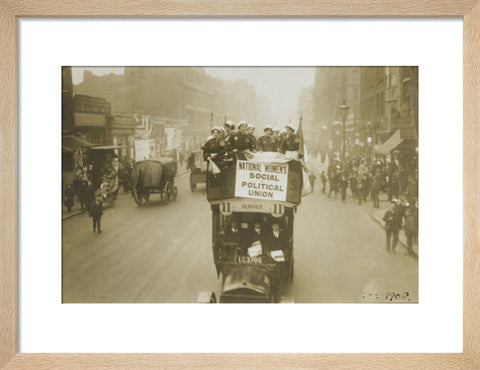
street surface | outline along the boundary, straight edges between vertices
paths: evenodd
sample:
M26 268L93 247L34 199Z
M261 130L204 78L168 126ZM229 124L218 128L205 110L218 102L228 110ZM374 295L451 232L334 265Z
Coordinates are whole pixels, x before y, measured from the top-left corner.
M121 191L113 208L104 210L102 221L102 234L92 233L92 220L86 213L63 220L63 250L62 295L64 303L188 303L195 303L199 291L217 290L219 285L213 261L211 243L211 210L200 184L196 192L190 192L187 174L176 178L178 193L177 201L166 204L159 200L159 194L152 194L147 205L137 206L131 196ZM368 211L371 204L361 206L351 201L344 203L340 199L330 199L320 193L321 183L317 180L314 193L304 197L296 215L294 239L295 275L292 283L284 289L283 294L292 297L296 303L418 302L418 259L407 256L405 248L399 245L395 254L388 254L385 248L385 234L382 228L371 219Z

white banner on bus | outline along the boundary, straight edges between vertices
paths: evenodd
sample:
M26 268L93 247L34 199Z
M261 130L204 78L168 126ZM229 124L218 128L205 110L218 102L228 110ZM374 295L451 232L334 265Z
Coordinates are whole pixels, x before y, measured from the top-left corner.
M271 200L286 201L288 174L288 164L261 163L238 160L236 172L235 197Z

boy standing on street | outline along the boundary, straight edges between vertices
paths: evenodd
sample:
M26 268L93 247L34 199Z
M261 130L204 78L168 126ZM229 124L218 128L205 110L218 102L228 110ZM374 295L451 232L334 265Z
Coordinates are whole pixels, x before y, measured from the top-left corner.
M102 201L101 197L97 196L95 201L90 204L89 209L89 216L92 217L93 221L93 232L98 231L98 233L101 233L101 217L103 214Z

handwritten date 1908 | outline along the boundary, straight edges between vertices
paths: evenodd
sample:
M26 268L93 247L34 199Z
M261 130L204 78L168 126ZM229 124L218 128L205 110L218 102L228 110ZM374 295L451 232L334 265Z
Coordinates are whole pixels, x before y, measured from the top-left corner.
M386 295L385 299L391 302L394 301L411 301L409 297L409 293L407 292L405 292L402 294L390 292Z

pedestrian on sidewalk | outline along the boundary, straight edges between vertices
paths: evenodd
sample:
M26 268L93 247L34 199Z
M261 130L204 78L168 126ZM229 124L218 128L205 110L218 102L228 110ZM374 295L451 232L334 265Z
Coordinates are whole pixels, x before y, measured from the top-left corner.
M102 199L100 195L97 195L96 200L90 204L89 209L89 216L92 217L93 225L93 232L94 232L98 231L99 235L102 232L101 227L101 217L103 214Z
M83 186L81 174L84 172L80 172L81 170L81 168L80 168L73 181L72 186L74 192L74 196L80 204L81 202L82 192Z
M339 179L339 186L342 196L342 201L345 202L346 202L346 196L348 184L347 178L344 172L342 170L342 172Z
M316 177L314 173L312 172L314 171L310 171L308 174L309 181L311 186L312 192L313 194L314 190L314 186L316 179Z
M336 193L335 174L336 176L336 166L333 160L331 160L328 166L327 171L327 175L329 186L329 191L328 198L332 197L331 196L332 191L334 191L335 189L335 193Z
M364 177L360 174L357 175L356 184L356 192L358 199L358 204L362 205L363 194L364 190L363 187L364 185L363 178Z
M354 167L350 175L349 181L351 193L353 198L355 199L357 196L357 169L355 168Z
M64 204L65 206L68 210L68 212L71 212L71 208L73 207L74 203L74 192L71 184L67 184L64 193Z
M399 214L399 210L396 199L393 199L390 208L386 212L383 218L385 222L386 242L386 246L387 252L394 252L399 239L399 231L401 227L401 219L398 218Z
M388 197L389 201L391 201L399 196L399 186L398 179L396 171L392 171L389 175L388 178Z
M338 174L335 172L329 176L329 191L328 198L330 198L333 191L335 194L335 198L337 198L338 185L337 180L338 182Z
M376 208L380 208L379 205L379 197L381 186L381 178L380 173L377 172L374 177L373 179L371 191L371 195L373 203L373 207Z
M88 186L88 182L87 180L83 180L81 184L79 195L79 200L81 207L82 210L86 208L88 209L88 190L87 192Z
M368 174L369 173L365 173L362 178L362 197L363 201L365 201L367 200L370 193L370 178Z
M325 171L322 171L320 178L321 178L322 186L322 194L326 194L326 185L327 179L325 175Z

